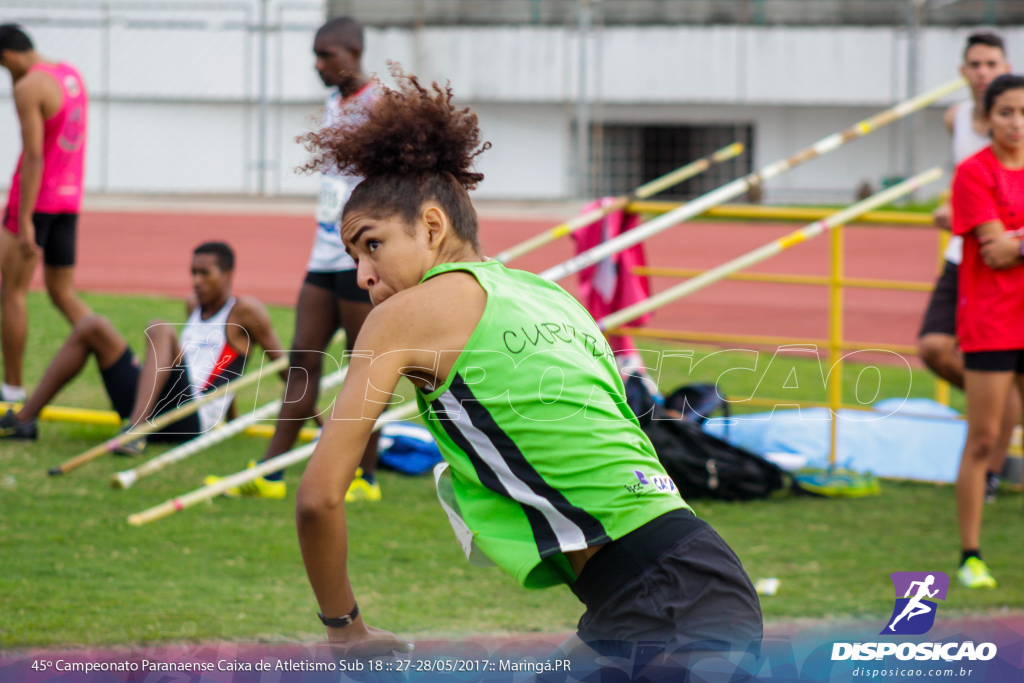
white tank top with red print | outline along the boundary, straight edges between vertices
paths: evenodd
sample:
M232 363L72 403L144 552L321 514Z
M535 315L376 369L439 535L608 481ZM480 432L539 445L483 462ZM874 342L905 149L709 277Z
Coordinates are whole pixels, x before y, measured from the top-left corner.
M246 357L228 342L227 335L228 318L236 302L236 297L231 297L221 309L204 320L201 313L201 306L197 306L192 312L182 331L180 339L182 358L189 380L192 397L197 398L216 387L241 376L244 368ZM198 411L202 429L207 431L222 420L235 395L230 392L200 407Z

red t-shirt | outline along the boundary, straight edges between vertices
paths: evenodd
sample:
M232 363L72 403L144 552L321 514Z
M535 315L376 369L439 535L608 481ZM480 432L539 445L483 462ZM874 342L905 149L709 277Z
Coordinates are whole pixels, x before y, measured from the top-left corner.
M975 228L987 222L1000 221L1007 232L1024 227L1024 170L1008 170L1000 164L989 146L966 159L957 167L953 183L951 202L954 234L964 235L963 260L959 270L959 296L957 306L957 333L962 351L969 352L1024 349L1024 266L1020 265L1004 270L991 270L981 259Z

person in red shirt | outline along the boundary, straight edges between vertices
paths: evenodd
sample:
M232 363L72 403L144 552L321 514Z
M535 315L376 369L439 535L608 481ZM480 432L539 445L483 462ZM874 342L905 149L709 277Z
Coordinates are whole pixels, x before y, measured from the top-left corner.
M952 188L953 232L964 237L962 264L959 273L959 297L957 307L957 334L964 357L968 432L957 479L956 491L963 560L957 575L963 584L972 588L994 588L996 583L982 559L979 548L986 465L995 450L1008 397L1015 383L1024 397L1024 274L1021 233L1024 224L1024 75L1002 75L991 83L984 97L985 114L991 129L992 144L962 162L957 169Z

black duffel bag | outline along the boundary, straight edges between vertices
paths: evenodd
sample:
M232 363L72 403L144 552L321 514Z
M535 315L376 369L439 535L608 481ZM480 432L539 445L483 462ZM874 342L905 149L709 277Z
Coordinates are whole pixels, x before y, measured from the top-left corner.
M768 498L773 490L784 488L784 473L782 469L758 455L733 445L705 432L694 422L682 419L652 419L643 427L668 475L672 478L684 499L709 498L724 500L747 500Z

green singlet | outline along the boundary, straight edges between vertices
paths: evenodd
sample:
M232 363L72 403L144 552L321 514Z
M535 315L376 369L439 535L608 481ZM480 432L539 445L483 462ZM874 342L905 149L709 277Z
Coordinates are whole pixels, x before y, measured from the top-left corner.
M471 534L473 544L528 589L573 582L576 577L563 553L613 541L673 509L687 508L625 400L624 388L611 350L589 313L565 290L528 272L506 268L497 261L447 263L431 269L422 280L453 271L466 271L475 277L488 296L482 319L457 358L446 382L428 393L416 392L427 425L449 464L457 512Z

